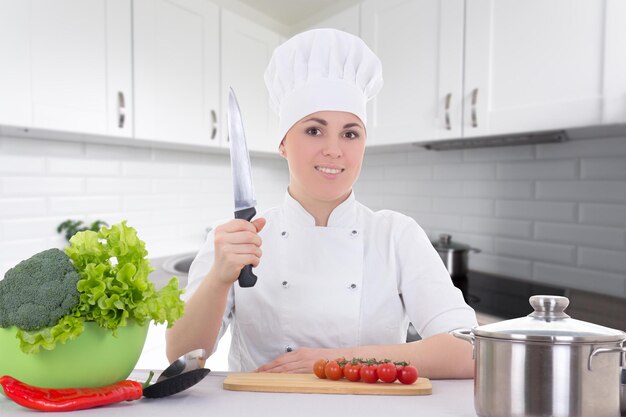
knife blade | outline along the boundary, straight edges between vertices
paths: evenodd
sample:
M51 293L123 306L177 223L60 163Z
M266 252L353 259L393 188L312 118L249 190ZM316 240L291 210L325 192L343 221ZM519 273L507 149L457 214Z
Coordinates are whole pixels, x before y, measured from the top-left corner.
M234 196L235 210L235 218L251 221L256 213L256 202L252 176L250 160L246 142L245 134L240 109L232 86L229 90L228 105L228 129L230 141L230 154ZM254 286L257 280L256 276L252 271L252 265L246 265L242 269L238 278L239 285L243 288Z

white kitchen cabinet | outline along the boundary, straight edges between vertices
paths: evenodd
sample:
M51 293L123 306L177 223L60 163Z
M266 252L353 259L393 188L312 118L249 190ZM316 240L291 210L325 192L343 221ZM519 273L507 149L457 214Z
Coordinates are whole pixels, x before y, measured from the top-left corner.
M29 21L31 13L31 2L20 0L0 0L0 54L2 61L0 65L0 124L18 126L30 126L32 122L31 90L30 37L30 26L24 23Z
M463 55L463 0L368 0L361 4L361 36L382 61L384 85L381 91L368 107L368 141L370 145L380 145L440 139L457 138L461 136Z
M626 122L626 4L619 0L529 0L521 2L514 0L367 0L362 5L362 37L382 59L385 84L382 91L369 107L370 143L376 145L478 137Z
M129 0L1 0L0 7L2 22L0 26L0 52L7 63L0 66L0 124L73 132L120 136L132 136L131 55L131 4Z
M142 139L205 146L220 146L219 125L220 104L219 63L219 7L207 0L134 0L133 7L135 114L135 138Z
M463 136L468 137L557 129L602 124L603 81L605 68L604 51L607 11L605 1L591 0L526 0L522 2L514 0L467 0L465 39L465 76L464 87L465 109Z
M602 122L607 124L620 123L626 123L626 1L620 0L607 0L605 10L605 46L603 80L603 118Z
M247 19L223 9L221 13L222 40L221 57L221 64L222 108L225 109L221 118L223 127L227 124L228 93L230 86L235 91L242 115L249 150L273 153L277 153L280 138L276 137L278 118L269 106L268 95L263 76L274 49L279 45L280 39L279 35L267 28ZM223 142L228 142L228 130L226 126L222 131Z

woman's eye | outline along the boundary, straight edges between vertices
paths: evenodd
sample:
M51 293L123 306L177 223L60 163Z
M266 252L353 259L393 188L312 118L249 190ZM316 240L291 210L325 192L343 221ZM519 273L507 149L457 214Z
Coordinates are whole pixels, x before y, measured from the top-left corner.
M310 135L314 136L318 136L321 134L321 130L315 127L311 127L313 128L308 128L306 131L307 134Z
M346 133L345 131L344 137L348 138L349 139L357 139L359 137L358 133L357 133L353 131L347 131Z

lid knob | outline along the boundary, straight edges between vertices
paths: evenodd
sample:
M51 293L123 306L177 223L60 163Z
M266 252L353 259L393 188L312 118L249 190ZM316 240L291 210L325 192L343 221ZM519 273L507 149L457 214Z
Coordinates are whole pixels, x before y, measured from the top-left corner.
M448 246L451 242L452 236L449 234L444 233L439 235L439 240L440 244Z
M534 295L529 298L529 302L534 310L529 316L530 317L544 319L548 321L562 319L571 317L564 312L569 304L569 300L567 297L547 295Z

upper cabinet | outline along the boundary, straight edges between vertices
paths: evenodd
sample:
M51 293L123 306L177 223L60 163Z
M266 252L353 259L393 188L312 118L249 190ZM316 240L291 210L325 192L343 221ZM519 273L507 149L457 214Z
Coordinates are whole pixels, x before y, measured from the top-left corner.
M514 0L470 0L466 2L465 73L464 89L465 111L463 135L467 137L578 127L602 123L603 80L605 67L604 50L606 9L603 1L593 0L526 0L522 2ZM626 15L623 15L622 24L626 24Z
M208 0L0 0L0 55L7 64L0 66L0 125L20 128L92 134L84 137L102 141L108 136L129 137L147 143L159 142L204 148L227 147L226 106L228 86L235 88L241 106L251 150L276 152L278 142L276 137L277 117L270 111L263 73L280 38L276 32L221 8Z
M242 115L246 135L248 150L276 153L281 139L276 137L278 122L277 117L270 108L268 94L264 81L264 73L274 49L279 45L280 39L278 34L254 22L232 13L226 10L222 10L222 37L221 62L222 108L227 109L227 90L232 87L235 92ZM221 137L224 142L228 142L228 128L223 128ZM224 127L227 122L227 116L224 110L221 120Z
M3 0L0 4L0 13L3 23L0 27L0 48L5 64L0 66L0 124L103 135L132 136L132 83L130 2L126 0Z
M233 87L239 99L250 151L275 153L281 138L277 138L277 116L270 110L263 75L272 53L282 40L277 32L219 6L209 0L0 0L0 57L0 126L78 133L103 141L112 136L208 148L228 147L227 110L228 87ZM380 145L512 134L626 122L626 0L366 0L318 23L313 27L332 27L360 35L383 62L384 88L368 105L368 145Z
M24 23L30 21L32 10L30 2L19 0L0 0L0 15L2 19L0 26L0 52L3 60L0 66L0 124L16 126L31 126L33 121L31 99L31 62L30 39L30 25Z
M220 146L220 123L219 8L207 0L133 0L135 115L135 138L204 146Z
M368 110L368 140L371 145L412 142L422 139L436 139L457 138L461 135L463 55L463 0L370 0L362 3L362 38L382 61L384 85L377 97L371 101Z
M603 118L602 122L609 124L626 122L626 2L622 0L606 0L606 4L604 17L606 26L605 31L605 38L603 82Z
M626 122L626 42L626 5L618 0L555 0L548 2L537 0L518 1L514 0L367 0L362 5L362 37L382 60L385 85L369 109L371 143L376 145L507 134Z

